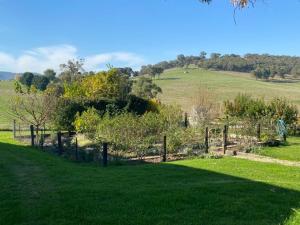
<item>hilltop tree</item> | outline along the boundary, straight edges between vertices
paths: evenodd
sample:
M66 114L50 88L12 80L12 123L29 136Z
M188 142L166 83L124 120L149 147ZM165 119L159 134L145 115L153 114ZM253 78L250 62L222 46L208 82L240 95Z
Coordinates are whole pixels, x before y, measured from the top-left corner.
M179 67L184 67L185 65L185 56L182 54L181 54L177 56L177 62Z
M296 65L292 68L291 73L294 77L299 77L300 75L300 65Z
M206 58L207 53L205 51L201 51L200 54L200 60L205 60Z
M153 66L151 70L151 73L153 77L158 76L158 79L163 72L165 70L161 67L155 66Z

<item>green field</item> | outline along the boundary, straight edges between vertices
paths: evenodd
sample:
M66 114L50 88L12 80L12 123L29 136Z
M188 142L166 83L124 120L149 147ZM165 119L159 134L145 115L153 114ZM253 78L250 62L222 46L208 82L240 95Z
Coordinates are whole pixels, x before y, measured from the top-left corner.
M271 157L279 159L294 161L300 161L300 138L298 137L290 137L289 139L288 137L288 142L286 146L274 147L266 147L259 150L256 152L262 155Z
M296 80L279 80L271 82L258 81L249 74L244 73L224 72L217 72L198 69L189 69L187 74L185 74L183 69L171 69L173 70L168 70L160 76L160 79L155 81L162 89L163 93L160 97L163 103L175 103L179 104L188 112L191 108L193 100L199 93L200 88L205 88L209 90L219 103L223 101L223 100L232 99L239 93L245 93L250 94L255 97L263 97L267 100L274 97L286 97L300 108L300 82Z
M11 133L0 133L0 224L13 225L45 224L50 225L92 224L119 225L135 224L186 225L277 225L281 224L290 225L300 224L300 168L255 162L227 157L222 159L203 159L185 160L167 163L124 166L110 166L106 168L90 164L78 164L41 151L20 145L10 139Z
M0 129L7 128L11 128L12 120L11 116L9 116L7 112L9 111L9 103L11 99L11 98L14 94L14 89L13 82L11 81L0 81Z

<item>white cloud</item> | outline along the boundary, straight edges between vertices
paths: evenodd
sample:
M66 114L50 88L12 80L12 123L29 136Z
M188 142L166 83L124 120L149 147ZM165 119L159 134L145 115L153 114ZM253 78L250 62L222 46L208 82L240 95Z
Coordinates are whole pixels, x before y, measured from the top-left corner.
M144 63L144 59L140 56L136 54L128 52L118 52L104 53L92 55L82 56L79 57L77 48L71 45L59 45L55 46L51 46L41 47L25 51L21 55L17 56L13 56L9 54L4 52L0 52L0 71L23 72L27 71L38 72L42 72L48 68L52 68L59 71L59 65L66 62L71 59L85 58L84 68L88 71L92 70L95 71L105 69L107 64L110 64L116 67L121 66L127 66L132 67L135 69L139 68Z

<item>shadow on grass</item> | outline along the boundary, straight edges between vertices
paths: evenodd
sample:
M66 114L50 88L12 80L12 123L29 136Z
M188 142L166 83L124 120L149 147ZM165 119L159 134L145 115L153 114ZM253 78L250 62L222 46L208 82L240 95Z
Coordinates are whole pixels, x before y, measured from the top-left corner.
M226 170L226 159L213 160L185 161L161 164L153 164L130 166L110 166L106 168L72 163L52 155L33 149L5 143L0 143L0 179L1 189L0 196L0 218L7 224L109 224L113 225L146 224L169 224L234 225L275 225L282 224L292 215L293 210L300 207L300 192L293 190L247 179L224 174ZM238 168L232 168L231 172L235 170L244 172L234 172L240 177L247 169L250 174L252 169L246 161L241 160ZM268 180L268 172L274 170L266 169L264 178ZM282 174L277 178L286 181ZM264 164L259 164L262 170Z
M182 78L168 77L170 78L159 78L156 80L178 80Z
M288 79L285 80L285 79L281 80L269 80L266 82L277 83L299 83L300 81L298 78L297 80L295 79L296 80L292 79L294 80Z

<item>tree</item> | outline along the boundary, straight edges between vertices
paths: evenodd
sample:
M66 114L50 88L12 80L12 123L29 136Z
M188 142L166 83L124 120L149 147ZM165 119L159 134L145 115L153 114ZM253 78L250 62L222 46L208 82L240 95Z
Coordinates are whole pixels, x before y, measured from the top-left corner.
M257 80L258 79L265 79L265 80L269 79L269 78L271 74L271 72L269 68L261 67L263 66L258 66L253 72L253 73Z
M133 77L137 75L136 72L137 71L135 71L130 67L125 67L123 68L116 68L121 75L126 75L130 77Z
M113 68L108 71L103 71L96 74L84 77L80 80L75 81L69 84L65 84L65 91L64 96L70 98L80 98L85 97L89 99L111 98L118 99L125 99L131 91L131 82L127 75L121 75L117 69Z
M211 53L210 55L210 59L215 60L219 59L221 55L220 53Z
M206 58L207 53L205 51L201 51L200 54L200 60L205 60Z
M295 65L292 70L291 73L294 77L299 77L300 75L300 65L298 64L299 65Z
M37 143L39 143L39 129L47 123L50 119L52 115L56 102L56 98L45 92L40 92L33 86L29 89L27 91L23 91L21 86L17 82L16 87L16 95L13 99L10 106L12 116L20 120L29 124L34 125L37 139Z
M50 81L48 77L39 75L34 75L32 82L32 85L36 87L37 89L42 91L46 90L47 86L48 85Z
M163 72L164 70L162 67L154 66L151 68L151 74L153 77L158 76L158 79Z
M182 54L181 54L177 56L177 62L179 67L184 67L185 65L185 56Z
M54 81L56 77L56 72L52 69L48 69L44 71L44 76L48 78L49 80L50 81Z
M33 73L29 72L25 72L25 74L24 72L20 78L20 82L24 85L28 87L29 87L33 84L32 83L34 75Z
M155 98L156 97L158 93L162 93L162 89L154 83L153 83L152 79L150 79L145 77L141 77L135 81L133 85L133 89L132 91L136 96L147 99Z
M60 70L61 68L62 72L60 75L60 79L65 82L67 83L71 83L72 81L79 80L82 74L83 72L84 74L83 64L84 66L84 62L81 58L80 60L70 60L65 64L61 64L60 66Z
M234 7L239 8L241 9L246 7L250 4L254 5L252 4L254 4L256 0L230 0L231 3ZM213 0L198 0L201 2L205 3L209 3Z

